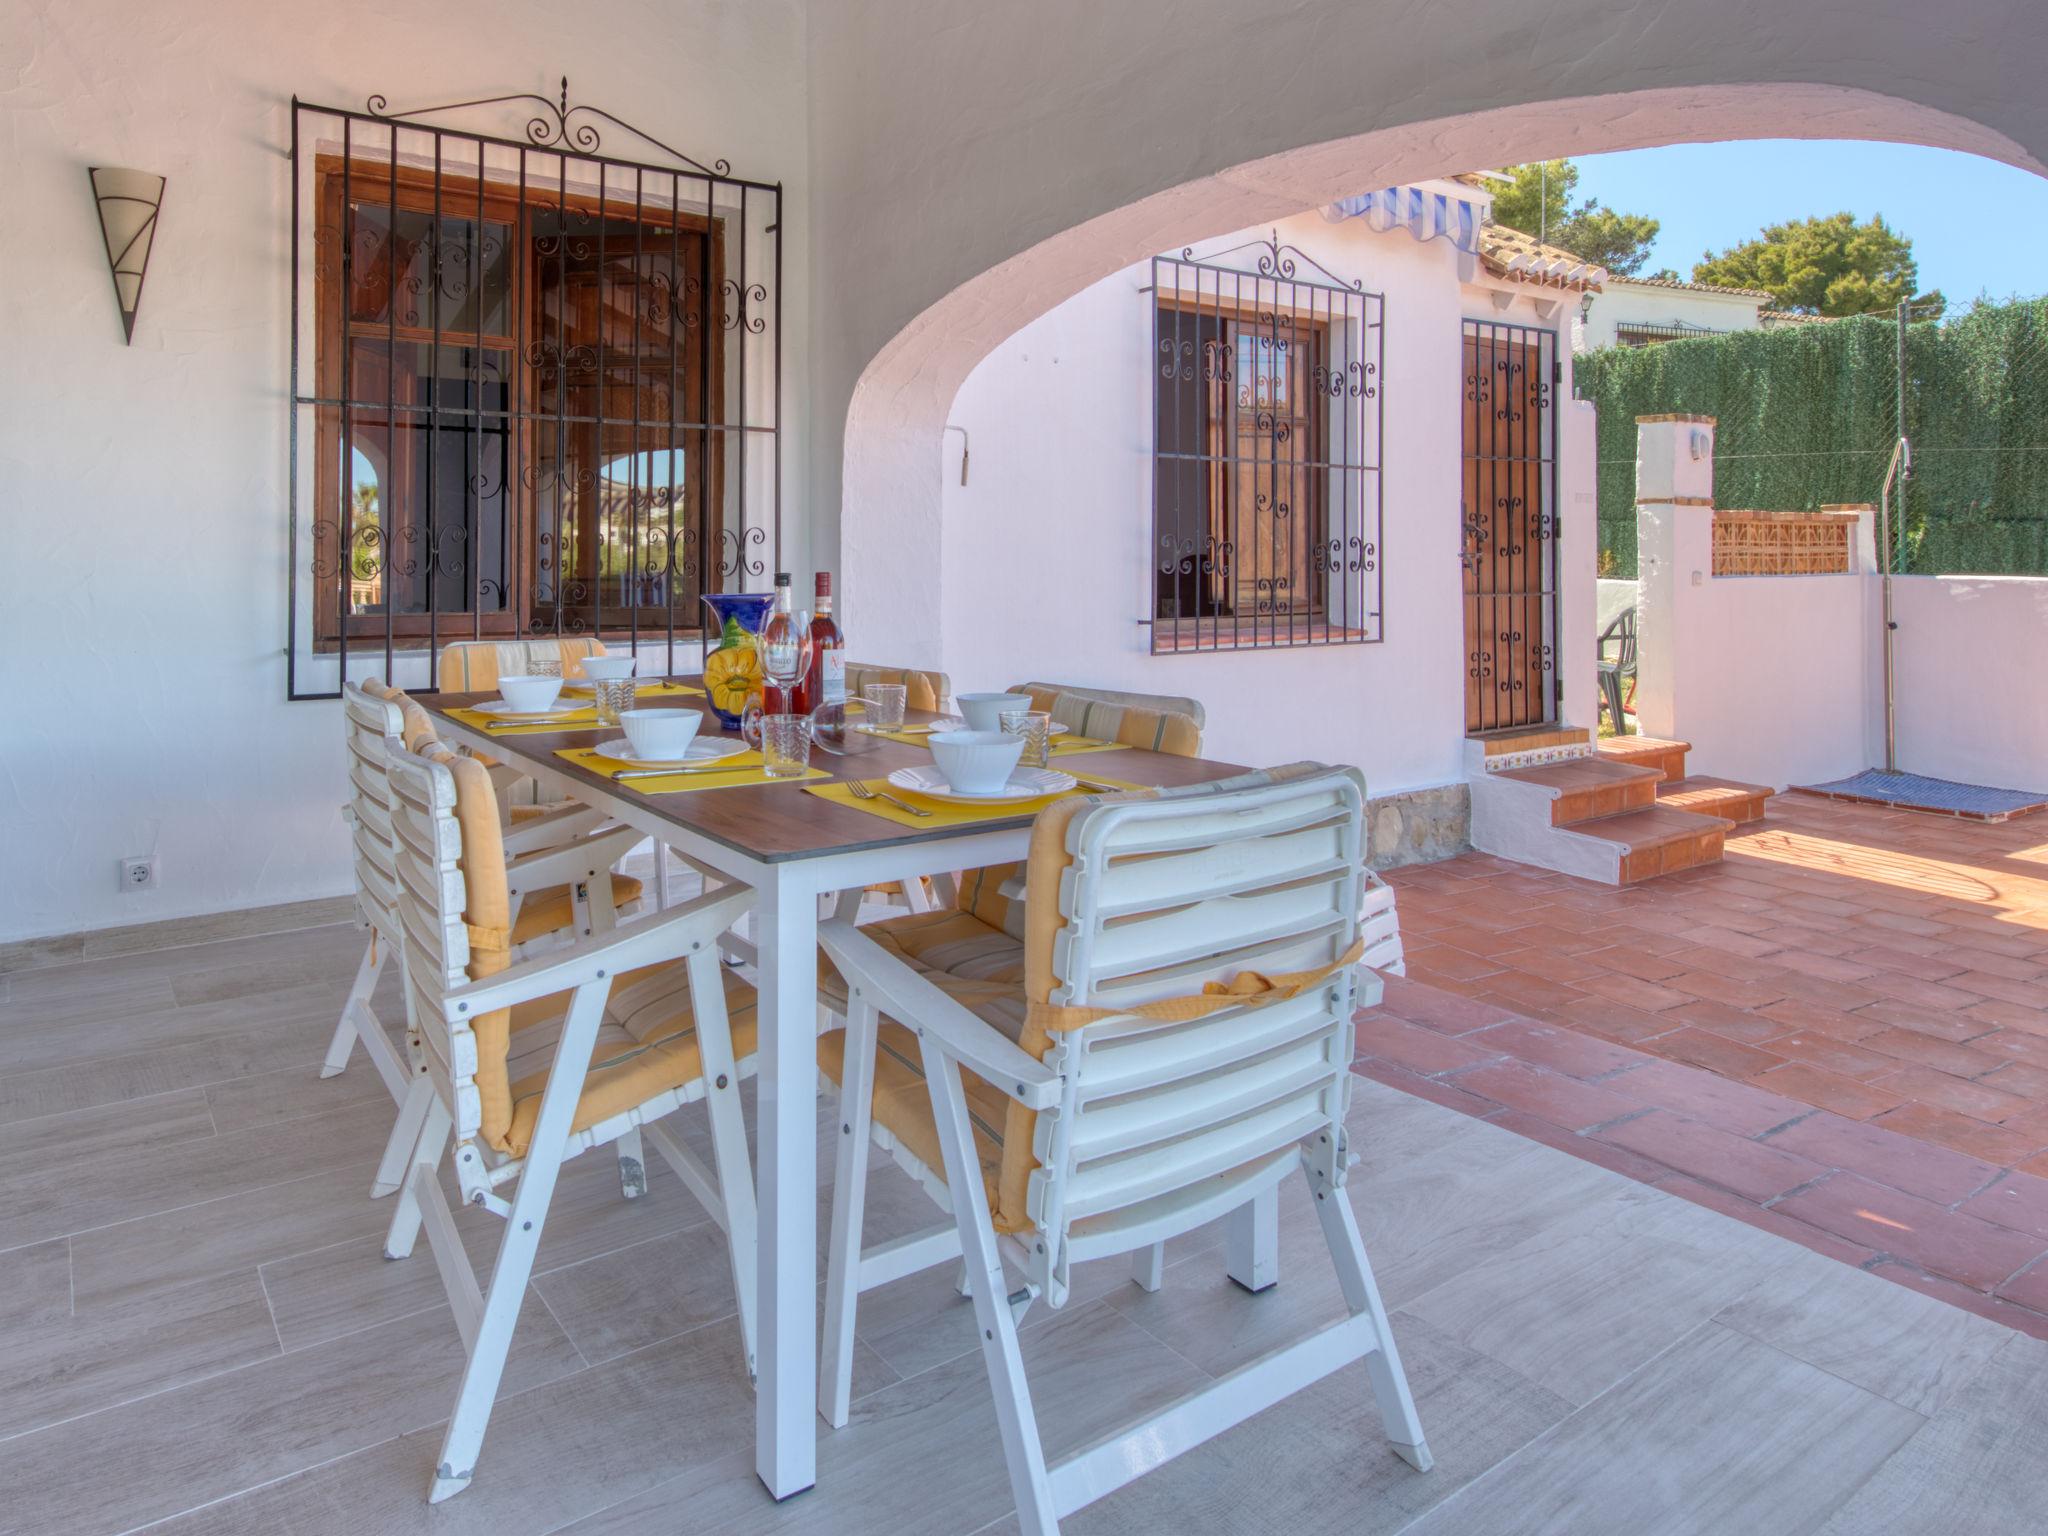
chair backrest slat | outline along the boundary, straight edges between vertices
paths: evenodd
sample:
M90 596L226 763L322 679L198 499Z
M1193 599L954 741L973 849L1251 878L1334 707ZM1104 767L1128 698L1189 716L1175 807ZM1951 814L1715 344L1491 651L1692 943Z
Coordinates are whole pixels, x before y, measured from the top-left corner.
M402 931L397 906L397 888L386 756L388 747L401 739L403 728L402 708L396 700L377 696L353 682L343 686L345 742L349 762L350 802L358 905L365 919L388 941L397 942Z
M1340 1134L1352 1051L1353 969L1333 967L1358 940L1365 851L1363 781L1355 772L1306 766L1190 791L1093 803L1050 823L1034 845L1029 901L1051 898L1060 920L1050 933L1041 920L1026 964L1050 1005L1101 1011L1161 1005L1149 1014L1112 1012L1052 1038L1049 1050L1067 1079L1061 1107L1037 1116L1031 1128L1028 1211L1062 1252L1079 1224L1095 1239L1118 1225L1141 1229L1164 1209L1263 1175L1303 1140ZM1183 1017L1175 1011L1214 982L1226 997L1245 990L1247 972L1269 977L1324 973L1293 993L1206 1004L1214 1010ZM1055 835L1067 864L1055 872L1047 861Z

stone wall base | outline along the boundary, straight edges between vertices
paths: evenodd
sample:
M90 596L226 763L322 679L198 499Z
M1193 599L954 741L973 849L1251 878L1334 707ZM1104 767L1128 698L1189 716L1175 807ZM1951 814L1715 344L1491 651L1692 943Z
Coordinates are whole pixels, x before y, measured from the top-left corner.
M1373 798L1368 801L1369 862L1376 870L1443 860L1470 850L1470 792L1467 784L1459 783Z

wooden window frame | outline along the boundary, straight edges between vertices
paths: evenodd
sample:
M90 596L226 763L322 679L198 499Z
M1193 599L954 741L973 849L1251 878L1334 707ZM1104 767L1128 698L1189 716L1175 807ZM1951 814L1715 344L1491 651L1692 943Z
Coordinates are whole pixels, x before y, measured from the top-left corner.
M344 189L360 184L386 194L370 206L388 206L394 186L399 211L435 215L437 195L441 217L507 224L513 232L514 263L506 305L508 319L525 306L524 326L504 335L349 320L339 264L315 262L313 374L320 399L337 402L344 397L342 327L348 325L366 339L499 349L511 357L506 377L513 385L504 426L515 442L508 451L505 607L480 615L468 607L429 614L343 614L337 581L315 583L313 651L330 654L342 650L344 621L349 641L389 635L406 650L477 637L510 639L533 632L537 501L517 491L537 461L539 366L517 354L519 335L538 336L541 289L536 277L534 216L572 209L601 219L637 222L706 242L709 274L700 302L700 325L711 353L704 367L708 391L700 424L677 433L719 445L706 466L703 512L713 534L723 527L728 436L735 430L725 419L725 334L720 300L725 284L724 218L549 186L544 201L524 195L527 189L491 176L452 174L411 163L322 152L314 156L314 226L348 234ZM316 409L314 477L316 513L323 494L345 501L352 492L348 467L341 462L341 409L331 404ZM698 591L720 591L720 549L715 542L698 553ZM601 641L629 641L634 631L632 610L606 611ZM699 604L675 632L695 637L705 632ZM342 540L339 561L346 571L352 555Z

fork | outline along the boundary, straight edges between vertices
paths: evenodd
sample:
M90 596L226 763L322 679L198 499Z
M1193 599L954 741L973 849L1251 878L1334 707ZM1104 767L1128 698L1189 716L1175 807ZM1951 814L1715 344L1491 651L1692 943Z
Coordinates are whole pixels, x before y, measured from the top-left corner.
M847 781L848 792L855 798L861 800L878 799L889 803L914 816L928 818L933 814L930 810L911 805L885 792L876 791L863 781L852 779Z

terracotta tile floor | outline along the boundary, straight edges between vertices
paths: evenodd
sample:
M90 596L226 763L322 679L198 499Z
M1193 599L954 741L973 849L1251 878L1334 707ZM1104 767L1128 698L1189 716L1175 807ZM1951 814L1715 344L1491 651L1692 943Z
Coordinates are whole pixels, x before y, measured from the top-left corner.
M1889 1277L2048 1338L2048 815L1991 825L1785 795L1772 800L1767 821L1729 836L1724 863L1620 890L1478 854L1394 872L1409 977L1390 980L1384 1005L1361 1018L1359 1071L1780 1232Z

